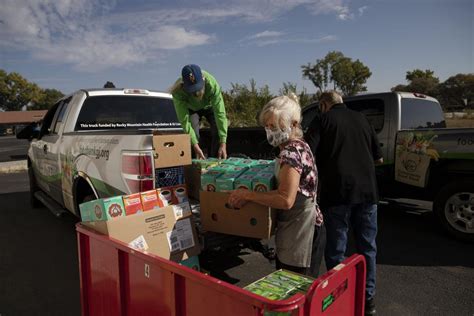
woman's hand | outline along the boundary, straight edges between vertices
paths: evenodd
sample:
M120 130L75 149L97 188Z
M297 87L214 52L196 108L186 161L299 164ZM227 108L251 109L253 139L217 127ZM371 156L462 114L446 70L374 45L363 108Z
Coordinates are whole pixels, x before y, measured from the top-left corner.
M236 208L240 208L244 206L249 200L251 192L245 189L236 189L238 190L231 191L231 193L228 199L228 203L231 207Z

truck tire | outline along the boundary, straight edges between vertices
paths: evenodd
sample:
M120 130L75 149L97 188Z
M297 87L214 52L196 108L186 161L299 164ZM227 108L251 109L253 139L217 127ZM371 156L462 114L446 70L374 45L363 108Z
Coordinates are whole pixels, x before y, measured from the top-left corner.
M35 177L31 166L29 166L28 171L29 181L29 185L30 189L29 194L30 206L33 208L39 208L43 206L41 202L35 197L34 193L38 191L39 189L36 182L36 178Z
M433 203L433 209L437 219L442 226L452 235L459 239L467 241L474 242L474 181L464 180L459 180L461 181L449 183L440 189Z

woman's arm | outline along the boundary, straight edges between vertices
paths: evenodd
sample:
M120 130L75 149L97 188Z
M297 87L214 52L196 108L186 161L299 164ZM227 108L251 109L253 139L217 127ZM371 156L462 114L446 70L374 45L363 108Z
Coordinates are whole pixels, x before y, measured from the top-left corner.
M287 164L282 164L279 174L279 185L277 189L269 192L257 192L240 189L232 191L227 203L234 207L239 208L246 204L249 201L274 208L287 210L293 207L296 197L300 180L300 175L294 168Z

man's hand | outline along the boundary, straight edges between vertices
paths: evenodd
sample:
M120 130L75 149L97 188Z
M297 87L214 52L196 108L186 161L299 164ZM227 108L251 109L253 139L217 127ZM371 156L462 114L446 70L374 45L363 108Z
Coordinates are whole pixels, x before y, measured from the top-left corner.
M197 160L198 159L206 159L206 157L205 157L203 152L200 147L199 144L195 143L197 144L193 145L194 152L195 152Z
M218 151L218 159L227 159L226 143L220 143L220 145Z

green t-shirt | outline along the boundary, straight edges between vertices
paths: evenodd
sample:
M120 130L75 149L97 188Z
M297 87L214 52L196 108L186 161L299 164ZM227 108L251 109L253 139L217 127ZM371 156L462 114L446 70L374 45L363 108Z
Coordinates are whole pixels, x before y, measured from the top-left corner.
M196 111L212 108L214 113L220 143L226 143L227 133L227 121L225 107L220 87L215 78L206 71L202 71L203 76L205 79L205 92L201 101L197 99L185 92L182 88L178 89L172 93L175 109L179 120L185 132L190 135L192 145L198 143L197 137L191 125L189 110ZM181 82L181 78L177 80Z

